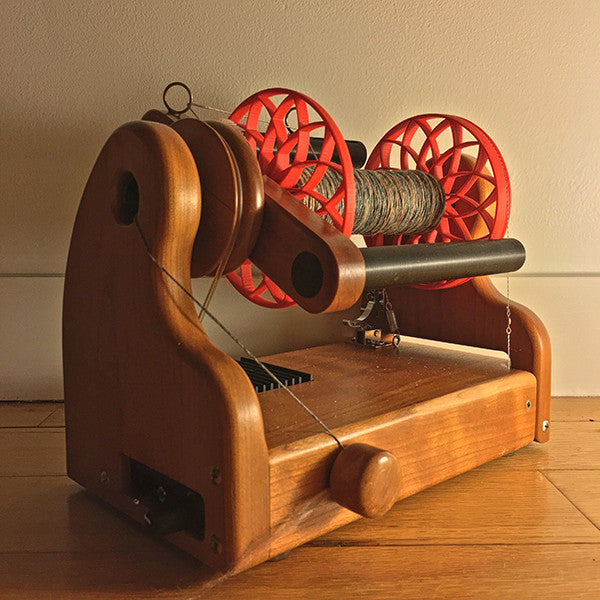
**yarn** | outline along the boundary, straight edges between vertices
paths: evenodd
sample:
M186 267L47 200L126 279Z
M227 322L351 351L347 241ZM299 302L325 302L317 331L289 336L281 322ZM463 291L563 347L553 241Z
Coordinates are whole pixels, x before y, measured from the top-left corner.
M433 230L439 223L444 213L446 205L445 194L440 182L430 174L417 170L377 170L355 169L354 174L356 190L355 217L352 233L370 236L375 234L392 235L423 234ZM308 207L315 211L322 207L323 202L331 199L340 185L343 177L334 168L327 168L320 181L314 188L315 195L307 195L302 199ZM298 189L308 181L314 171L314 167L307 167L303 172L298 185ZM332 222L328 214L325 219ZM324 200L319 199L319 194Z

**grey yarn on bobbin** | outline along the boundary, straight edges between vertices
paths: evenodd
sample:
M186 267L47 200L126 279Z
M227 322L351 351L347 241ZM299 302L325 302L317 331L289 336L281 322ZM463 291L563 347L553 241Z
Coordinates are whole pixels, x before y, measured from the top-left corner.
M440 182L430 174L417 170L376 170L354 169L356 192L355 218L352 233L366 235L407 235L424 234L434 229L440 222L446 207L445 193ZM330 200L341 184L342 177L335 169L328 168L314 190ZM317 210L322 205L315 199L307 195L303 200L306 205L313 210ZM297 187L302 187L308 180L315 169L311 167L304 170ZM343 202L338 207L339 212L343 214ZM331 222L331 218L327 215L325 219Z

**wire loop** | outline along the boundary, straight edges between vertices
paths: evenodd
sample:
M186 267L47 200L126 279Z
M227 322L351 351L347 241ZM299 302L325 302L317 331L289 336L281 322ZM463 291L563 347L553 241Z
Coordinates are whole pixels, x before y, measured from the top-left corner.
M173 115L178 117L183 114L190 110L193 103L192 93L189 87L183 82L176 81L172 82L166 86L163 92L163 102L169 114ZM179 110L172 107L167 100L167 95L168 91L175 87L180 87L184 89L187 94L188 98L187 102L184 108Z

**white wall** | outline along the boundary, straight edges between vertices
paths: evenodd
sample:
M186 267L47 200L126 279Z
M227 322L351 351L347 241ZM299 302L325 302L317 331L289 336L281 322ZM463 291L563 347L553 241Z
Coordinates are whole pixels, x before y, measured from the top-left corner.
M61 398L60 349L60 297L69 236L81 192L102 143L119 124L140 117L148 108L159 107L164 84L179 79L190 84L199 102L230 109L256 90L277 85L300 89L320 102L334 117L347 138L362 139L370 148L389 127L408 116L428 111L457 113L478 123L492 135L504 154L512 177L513 207L510 234L524 241L529 257L521 277L514 277L513 298L525 301L547 321L555 351L554 390L556 394L600 394L599 359L600 191L600 3L595 0L510 0L302 1L133 1L1 0L0 75L2 82L0 127L0 398ZM260 349L286 346L279 330L298 331L298 311L279 313L270 327L256 309L224 290L223 309ZM307 342L303 332L292 344Z

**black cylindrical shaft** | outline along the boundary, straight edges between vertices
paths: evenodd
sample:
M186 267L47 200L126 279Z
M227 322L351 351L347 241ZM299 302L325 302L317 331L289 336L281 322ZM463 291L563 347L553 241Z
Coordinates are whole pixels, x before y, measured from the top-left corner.
M525 249L519 241L514 239L502 239L500 240L480 240L461 242L370 247L360 249L365 261L366 273L365 290L391 286L415 284L516 271L522 266L525 260Z
M345 140L352 162L354 168L359 168L363 166L367 158L367 151L366 147L362 142L353 140ZM318 160L323 144L323 138L310 137L310 144L307 158L310 160ZM334 149L331 161L339 164L340 160L337 149ZM294 149L290 154L292 161L296 153Z

